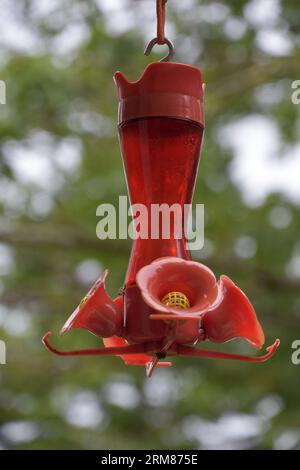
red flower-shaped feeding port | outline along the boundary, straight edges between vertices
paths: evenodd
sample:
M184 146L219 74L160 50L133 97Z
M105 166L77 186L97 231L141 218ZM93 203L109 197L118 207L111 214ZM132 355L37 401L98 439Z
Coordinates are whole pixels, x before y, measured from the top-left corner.
M233 359L256 362L265 361L274 354L279 344L277 339L264 356L257 357L243 356L195 347L196 343L207 340L216 343L222 343L237 337L244 338L255 348L260 349L265 341L264 334L251 303L242 291L226 276L222 276L218 282L210 269L202 264L191 261L184 229L181 237L175 236L175 223L171 221L169 237L165 237L159 230L155 237L137 237L134 241L128 269L121 296L111 300L105 289L106 272L99 279L71 316L62 329L62 333L75 328L83 328L103 339L105 347L89 350L59 351L49 343L50 332L44 338L44 343L52 352L62 355L117 355L128 365L144 365L149 376L155 367L171 365L163 359L170 356L179 355L206 358ZM152 227L151 206L163 204L169 207L176 203L180 208L191 203L198 166L204 127L203 98L203 84L200 70L194 67L173 63L154 63L147 67L139 81L131 83L119 72L115 75L120 97L119 114L119 129L122 154L131 204L142 204L148 211L143 221L147 227ZM185 221L182 215L181 224L183 228Z
M203 339L207 339L213 342L224 342L239 337L247 339L253 347L260 349L265 341L264 334L252 305L246 295L226 276L222 276L218 284L212 271L202 264L177 258L167 258L157 260L141 269L137 275L137 283L141 291L144 301L157 312L151 316L153 320L165 320L186 322L188 320L195 320L199 322L198 329L203 331ZM185 300L187 306L182 305L176 306L176 297L169 294L173 292L177 294L177 299ZM198 336L193 339L191 334L192 341L199 340ZM186 343L186 337L182 340ZM166 302L169 296L170 301Z

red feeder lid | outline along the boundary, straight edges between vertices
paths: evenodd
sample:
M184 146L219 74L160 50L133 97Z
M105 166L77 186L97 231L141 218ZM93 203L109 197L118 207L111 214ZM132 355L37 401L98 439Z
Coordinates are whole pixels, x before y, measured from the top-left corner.
M168 62L156 62L150 64L145 70L140 79L134 82L129 82L125 76L120 72L116 72L114 78L118 89L120 104L119 102L118 123L122 124L128 120L145 117L157 117L162 116L192 120L199 124L204 125L203 94L203 84L201 72L198 68L184 64Z

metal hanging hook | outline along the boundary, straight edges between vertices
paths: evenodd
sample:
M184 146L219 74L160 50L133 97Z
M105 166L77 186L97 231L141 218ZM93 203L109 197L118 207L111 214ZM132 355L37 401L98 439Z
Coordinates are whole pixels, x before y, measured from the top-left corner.
M153 38L148 44L144 52L144 53L146 56L150 55L151 52L153 48L156 44L162 45L165 44L168 46L169 50L168 54L159 61L162 62L167 62L170 60L171 60L175 53L175 49L173 44L166 36L163 43L158 42L158 40L157 38Z
M162 45L166 44L169 50L168 54L159 61L163 62L167 62L173 57L175 53L175 49L173 44L165 35L165 26L166 10L166 6L167 0L156 0L157 27L157 33L156 37L151 40L147 46L144 52L145 56L149 56L152 50L155 45Z

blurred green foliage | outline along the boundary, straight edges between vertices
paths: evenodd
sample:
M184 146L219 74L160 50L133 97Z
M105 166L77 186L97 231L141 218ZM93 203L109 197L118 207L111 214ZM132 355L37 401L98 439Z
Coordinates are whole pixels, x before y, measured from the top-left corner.
M297 446L300 438L300 368L291 363L291 342L300 338L300 280L289 275L287 268L299 243L299 206L281 193L271 193L260 205L248 206L231 177L232 150L219 138L225 125L250 115L261 115L276 122L282 151L299 143L299 107L291 103L291 82L300 78L300 10L297 0L273 1L282 7L274 27L282 30L293 46L290 53L274 55L264 51L257 44L260 25L249 22L245 10L253 2L229 0L210 1L168 2L169 35L179 50L175 59L201 67L207 84L206 103L206 133L194 203L205 203L207 220L205 230L206 246L194 257L212 268L218 276L225 272L247 293L254 304L266 334L268 345L278 336L283 343L272 361L260 365L174 358L172 369L157 371L151 381L146 381L143 368L126 368L118 358L55 358L42 347L41 337L48 329L55 333L53 341L64 348L98 346L99 340L83 331L74 331L62 339L57 336L58 330L94 281L85 282L86 275L105 267L109 268L108 289L115 296L123 281L130 251L130 241L99 241L96 237L96 207L102 202L116 203L120 194L126 194L116 127L117 98L112 76L119 69L133 80L139 77L147 63L160 57L159 47L148 59L142 54L146 39L143 30L155 32L155 0L118 2L110 15L100 7L111 2L74 0L53 3L50 14L37 16L37 1L23 0L14 4L15 13L22 23L33 30L39 39L37 50L26 52L2 45L0 77L7 85L7 105L0 105L0 241L4 258L10 266L1 277L0 337L7 344L7 364L0 367L0 447L30 449L155 449L214 447L264 448ZM54 42L73 23L83 23L88 34L78 47L64 53L63 47L70 37ZM255 98L263 85L278 84L283 88L282 98L267 105ZM120 15L123 7L124 21L130 13L134 26L118 30L110 26L112 15ZM277 208L291 220L282 229L270 224L270 214ZM248 257L240 256L235 248L242 236L256 247ZM251 349L240 340L219 347L225 350L252 353ZM245 27L239 38L227 32L233 17L232 29ZM38 163L38 157L48 160L44 168ZM24 158L34 150L37 159ZM35 181L25 175L38 173Z

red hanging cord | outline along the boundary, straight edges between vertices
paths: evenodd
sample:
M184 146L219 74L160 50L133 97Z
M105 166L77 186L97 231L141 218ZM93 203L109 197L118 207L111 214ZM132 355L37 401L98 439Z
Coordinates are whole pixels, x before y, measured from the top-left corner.
M167 0L157 0L156 3L157 23L157 44L161 45L165 43L165 26L166 10L166 6Z

